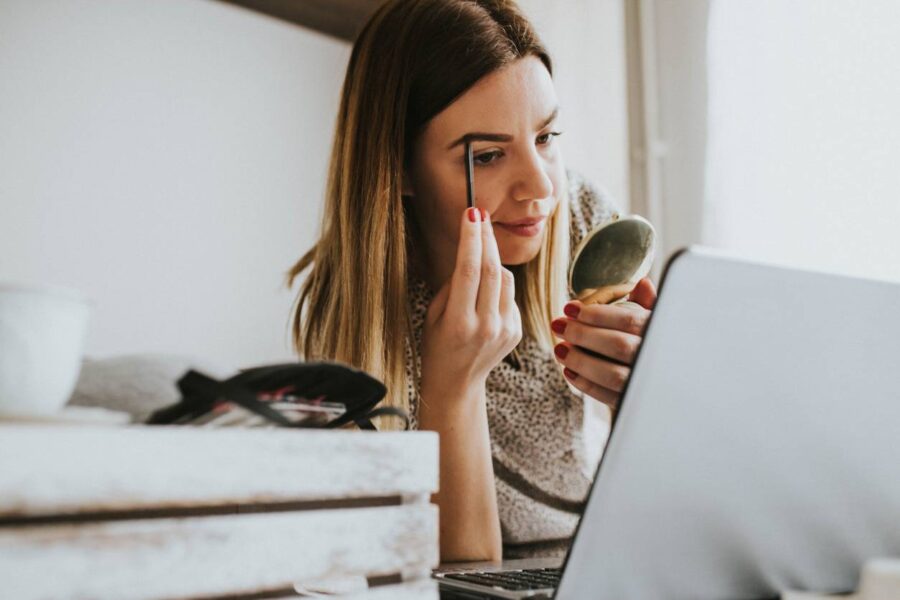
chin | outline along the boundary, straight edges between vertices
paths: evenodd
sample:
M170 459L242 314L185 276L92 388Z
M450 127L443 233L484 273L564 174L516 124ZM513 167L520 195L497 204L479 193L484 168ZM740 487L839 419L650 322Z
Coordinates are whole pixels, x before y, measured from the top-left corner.
M508 266L520 265L531 261L539 254L541 247L541 243L539 239L537 243L527 244L504 245L498 248L502 264Z

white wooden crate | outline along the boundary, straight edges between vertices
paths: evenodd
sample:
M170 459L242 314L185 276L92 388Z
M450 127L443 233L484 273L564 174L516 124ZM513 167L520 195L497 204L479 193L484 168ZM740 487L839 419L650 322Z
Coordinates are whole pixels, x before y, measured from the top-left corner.
M404 581L402 585L375 587L352 598L438 598L428 573L438 562L437 510L427 499L437 488L437 435L425 432L385 433L338 431L243 430L140 426L119 428L8 426L0 426L0 598L182 598L275 593L325 578L362 576L379 581Z

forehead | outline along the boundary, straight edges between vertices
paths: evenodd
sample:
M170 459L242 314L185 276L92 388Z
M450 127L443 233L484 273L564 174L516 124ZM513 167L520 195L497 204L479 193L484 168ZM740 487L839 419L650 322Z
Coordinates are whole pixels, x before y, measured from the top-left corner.
M470 131L488 131L515 135L519 132L531 131L557 107L556 92L550 75L543 63L536 56L529 56L515 61L503 68L485 76L430 121L425 130L425 138L436 143L447 143Z

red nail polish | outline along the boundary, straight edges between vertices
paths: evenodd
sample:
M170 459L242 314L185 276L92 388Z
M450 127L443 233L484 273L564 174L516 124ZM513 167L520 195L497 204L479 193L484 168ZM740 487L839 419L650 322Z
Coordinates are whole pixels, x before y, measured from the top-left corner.
M574 380L578 377L577 373L568 368L564 368L563 372L566 377L570 380Z
M473 223L478 222L480 217L479 209L473 207L468 209L467 210L467 216L469 221Z
M481 219L483 222L487 222L489 218L489 216L488 212L484 209L479 209L481 213Z
M564 313L568 316L572 318L577 318L580 312L580 307L573 303L567 303L564 308Z
M563 344L559 344L555 346L554 351L555 355L561 360L565 359L569 351L569 348Z
M551 322L551 329L556 333L561 335L565 332L567 324L565 320L561 319L557 319Z

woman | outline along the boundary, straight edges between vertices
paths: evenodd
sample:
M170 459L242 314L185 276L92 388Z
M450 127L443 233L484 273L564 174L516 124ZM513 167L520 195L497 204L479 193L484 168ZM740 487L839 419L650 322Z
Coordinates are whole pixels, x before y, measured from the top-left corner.
M392 0L377 11L357 38L347 69L331 158L321 238L289 272L290 281L309 268L295 307L293 334L298 353L307 358L343 361L381 378L390 390L386 403L409 410L414 426L440 435L440 489L432 499L439 505L441 561L563 554L577 522L579 506L589 488L582 435L582 398L574 389L610 406L615 406L656 294L651 283L645 279L631 295L645 310L568 303L563 314L571 249L591 227L610 217L614 207L604 196L565 169L557 140L558 105L551 77L552 63L530 25L511 0ZM464 139L474 140L476 209L466 209ZM586 348L609 358L590 356Z

